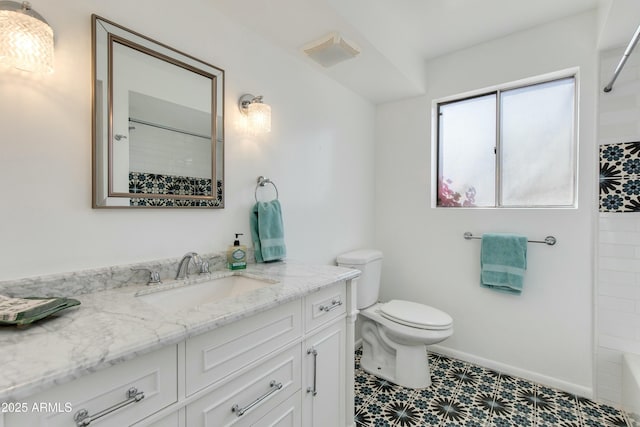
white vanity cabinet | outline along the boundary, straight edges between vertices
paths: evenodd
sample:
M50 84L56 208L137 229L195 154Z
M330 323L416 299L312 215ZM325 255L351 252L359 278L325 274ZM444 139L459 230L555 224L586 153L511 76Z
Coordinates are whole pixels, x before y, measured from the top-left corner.
M187 341L187 394L201 390L205 383L223 379L202 397L187 406L186 423L189 427L247 426L256 425L340 427L345 424L345 366L348 358L346 350L346 284L342 282L313 293L304 298ZM298 400L290 398L295 394ZM247 371L247 366L255 366ZM264 354L272 355L265 359Z
M21 427L25 426L58 427L96 426L101 427L218 427L223 426L336 427L353 426L353 379L345 378L353 373L353 330L355 315L353 281L340 281L309 294L192 337L178 343L95 372L41 393L25 401L30 405L42 402L60 402L64 411L52 413L5 414L4 423L0 416L0 427ZM87 414L85 424L73 419L83 408ZM72 407L64 410L66 402Z

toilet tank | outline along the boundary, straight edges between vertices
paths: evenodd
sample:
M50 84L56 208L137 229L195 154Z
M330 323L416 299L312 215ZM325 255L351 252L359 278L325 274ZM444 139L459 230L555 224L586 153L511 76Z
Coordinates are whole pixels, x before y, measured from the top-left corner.
M364 249L346 253L338 256L336 260L339 266L358 269L362 273L357 282L356 290L357 298L357 308L362 309L370 306L374 304L378 301L380 285L381 269L383 256L381 251L369 249Z

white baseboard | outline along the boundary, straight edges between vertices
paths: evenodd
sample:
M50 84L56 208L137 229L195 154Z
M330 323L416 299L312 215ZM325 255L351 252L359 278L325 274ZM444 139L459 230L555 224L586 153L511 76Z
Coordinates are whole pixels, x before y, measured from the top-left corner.
M580 396L594 399L594 394L592 388L572 383L531 371L487 359L471 354L439 345L431 345L428 349L440 354L458 359L503 373L525 379L550 387ZM362 339L355 340L354 351L362 346Z
M484 358L439 345L431 345L428 349L443 355L452 357L506 374L522 378L547 386L554 388L580 396L593 399L593 389L589 387L583 386L558 379L541 374Z

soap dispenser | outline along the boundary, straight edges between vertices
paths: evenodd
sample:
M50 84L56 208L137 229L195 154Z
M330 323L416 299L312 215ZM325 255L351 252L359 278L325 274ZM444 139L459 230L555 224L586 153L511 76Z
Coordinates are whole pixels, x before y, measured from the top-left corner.
M230 246L227 252L227 256L228 268L232 270L246 269L246 246L240 245L239 236L244 235L241 233L235 233L235 239L232 246Z

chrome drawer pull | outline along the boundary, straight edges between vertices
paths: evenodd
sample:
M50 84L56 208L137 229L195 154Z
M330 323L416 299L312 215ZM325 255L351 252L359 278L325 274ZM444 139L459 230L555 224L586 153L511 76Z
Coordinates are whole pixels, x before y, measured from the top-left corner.
M145 396L143 391L138 392L137 388L132 387L127 392L127 399L110 407L99 412L94 415L90 415L86 409L81 409L75 413L74 418L77 427L82 427L89 426L92 422L128 405L138 402L143 399Z
M312 393L312 397L317 395L317 357L318 353L316 349L314 348L309 348L307 351L308 356L309 354L313 355L314 359L313 366L313 387L308 387L307 389L307 393Z
M244 414L253 407L271 395L279 390L283 387L282 383L278 383L274 380L272 380L269 385L270 385L270 390L266 393L258 398L254 401L248 405L242 408L240 408L238 404L233 405L232 410L238 417L242 416Z
M327 306L322 305L319 307L320 311L323 311L328 312L342 305L342 301L338 299L334 299L333 301L332 299L331 305Z

